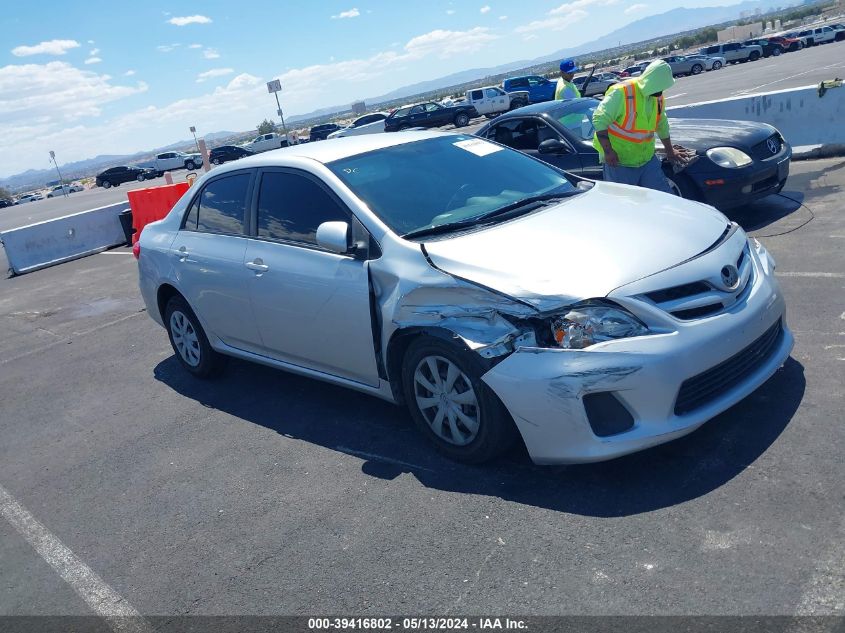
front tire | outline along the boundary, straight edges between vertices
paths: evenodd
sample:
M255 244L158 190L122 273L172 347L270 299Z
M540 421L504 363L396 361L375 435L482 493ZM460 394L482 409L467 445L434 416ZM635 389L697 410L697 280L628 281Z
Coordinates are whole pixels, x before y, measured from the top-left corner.
M749 55L749 61L753 62L759 60L760 58L760 54L756 51L752 51Z
M168 336L176 357L182 367L190 373L199 378L207 378L212 376L220 370L222 366L223 357L211 348L206 335L195 314L182 296L176 295L169 300L165 309L165 322L167 326Z
M457 114L454 119L454 123L455 127L463 127L468 125L470 119L467 114L462 112Z
M670 189L674 195L687 200L701 201L701 197L692 181L684 173L674 173L670 166L664 167L664 175L668 182Z
M412 342L405 355L402 366L402 380L404 396L412 418L417 426L439 452L454 460L466 463L480 463L488 461L512 448L517 438L517 431L507 411L492 391L481 379L486 370L478 356L449 342L424 335Z
M777 47L773 49L771 54L775 57L780 56L782 52L780 48Z
M102 184L102 187L106 189L107 189L111 188L112 184L110 181L106 180L104 180Z
M196 169L196 165L193 160L189 160L185 162L185 168L188 170L192 170L192 171Z
M140 174L139 173L136 179L139 182L143 182L145 179L145 177L143 173Z

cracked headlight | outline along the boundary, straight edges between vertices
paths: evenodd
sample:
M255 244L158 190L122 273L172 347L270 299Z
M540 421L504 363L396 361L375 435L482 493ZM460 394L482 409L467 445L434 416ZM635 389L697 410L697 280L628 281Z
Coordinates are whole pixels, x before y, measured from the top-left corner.
M716 147L706 151L706 154L709 159L718 165L725 168L738 168L746 166L752 163L752 159L744 152L735 148L727 147Z
M602 305L576 305L563 314L551 318L551 327L553 339L559 347L566 349L582 349L598 343L616 339L640 336L650 333L648 328L635 316L621 308Z

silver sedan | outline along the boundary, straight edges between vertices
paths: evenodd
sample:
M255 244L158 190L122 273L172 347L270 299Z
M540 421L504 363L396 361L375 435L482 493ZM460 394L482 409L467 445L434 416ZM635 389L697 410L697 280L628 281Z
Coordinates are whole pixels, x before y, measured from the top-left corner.
M137 245L140 288L151 317L166 328L178 362L193 375L204 378L219 370L228 355L338 384L406 405L421 432L447 456L468 462L487 461L522 441L535 463L598 462L682 437L752 392L784 363L793 345L772 259L764 247L711 207L647 189L580 180L505 146L470 136L430 131L352 137L276 150L220 167L203 176L161 221L146 226Z

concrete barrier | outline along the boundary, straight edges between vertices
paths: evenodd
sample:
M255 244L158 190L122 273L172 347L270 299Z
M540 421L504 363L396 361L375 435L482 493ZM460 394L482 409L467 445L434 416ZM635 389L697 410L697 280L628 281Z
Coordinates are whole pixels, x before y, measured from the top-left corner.
M824 88L816 85L671 107L667 107L667 114L670 118L721 119L754 121L774 125L793 147L812 146L835 146L845 144L845 126L841 125L845 117L845 89L841 81L824 82Z
M118 217L120 212L129 208L128 201L77 213L54 219L0 232L0 241L3 245L9 265L14 274L22 274L102 251L127 242Z

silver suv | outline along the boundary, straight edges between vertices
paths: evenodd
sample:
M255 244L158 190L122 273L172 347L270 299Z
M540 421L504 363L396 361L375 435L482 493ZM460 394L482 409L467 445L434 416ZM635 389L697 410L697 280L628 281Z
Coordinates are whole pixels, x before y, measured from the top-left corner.
M711 56L720 56L725 58L728 63L743 63L747 61L757 61L763 57L763 49L758 45L745 45L735 42L709 46L699 49L699 53Z

